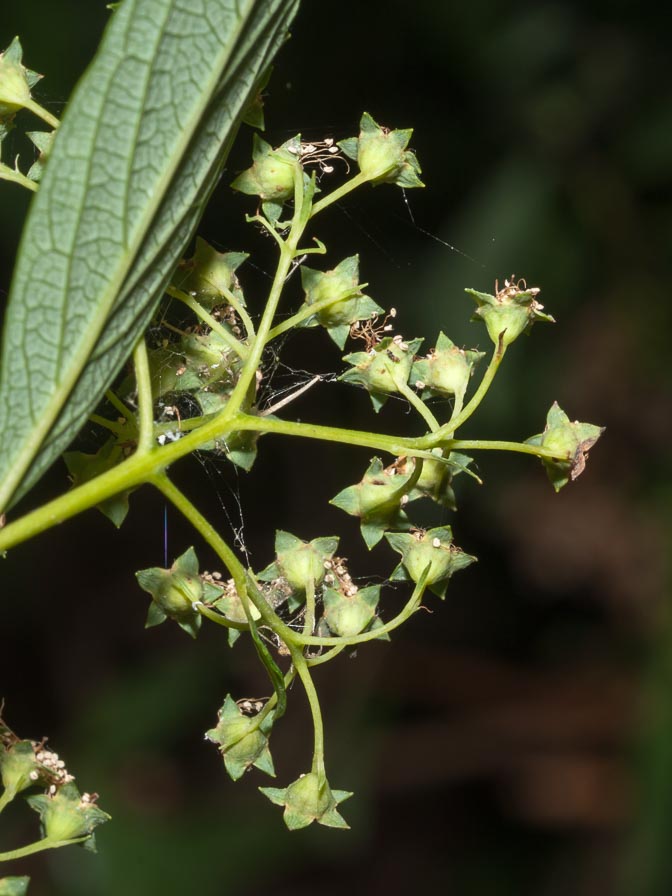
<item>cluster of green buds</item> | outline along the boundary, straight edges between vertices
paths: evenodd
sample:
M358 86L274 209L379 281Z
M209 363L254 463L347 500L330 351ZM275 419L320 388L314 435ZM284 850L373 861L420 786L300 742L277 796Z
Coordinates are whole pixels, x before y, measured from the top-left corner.
M395 185L405 189L423 187L420 164L410 147L412 129L387 129L364 112L357 137L304 142L299 133L277 147L254 135L251 166L234 178L232 189L257 199L257 211L246 220L263 228L279 248L279 261L264 308L249 308L238 273L249 257L245 251L219 251L198 237L192 255L178 264L149 333L134 352L134 373L106 394L102 413L89 419L106 430L106 441L94 454L70 450L64 457L74 487L85 487L117 467L139 465L118 490L109 489L97 506L119 527L126 517L132 490L149 480L188 518L228 571L201 571L194 547L187 548L169 568L153 567L135 573L140 587L151 596L146 628L170 620L195 639L205 619L226 629L230 647L247 632L273 688L269 697L235 699L228 693L207 739L215 744L233 781L254 768L275 777L270 741L273 726L284 716L290 685L299 678L308 699L315 732L311 769L284 788L262 787L262 793L282 808L288 829L299 829L315 822L338 829L348 827L337 807L352 794L331 788L325 772L323 722L311 669L364 642L384 640L419 609L428 592L444 600L451 577L477 559L454 544L451 525L423 528L418 505L431 500L443 516L456 509L453 479L462 472L476 479L469 451L485 448L520 451L540 459L556 491L583 473L588 453L603 432L600 427L571 420L555 402L542 432L520 443L469 441L456 436L486 394L509 346L538 321L553 322L538 300L539 289L511 276L492 294L466 289L477 305L473 319L484 323L495 351L475 390L470 388L485 352L456 345L442 330L432 348L420 355L424 339L395 333L396 309L387 312L367 292L356 253L322 269L303 264L308 256L327 254L320 240L303 247L305 231L316 216L360 186ZM357 519L368 550L384 545L401 557L388 579L408 584L411 594L402 610L389 620L379 584L360 584L351 574L335 535L304 540L286 531L276 531L274 560L258 572L243 565L229 546L172 483L166 472L188 439L188 451L213 451L247 471L253 467L260 435L274 432L355 445L376 451L360 481L343 488L330 503ZM342 353L348 340L361 344L342 358L346 368L338 380L366 391L377 414L393 396L408 402L425 427L420 437L395 437L281 419L275 413L305 389L263 408L258 384L269 385L271 343L290 330L322 328ZM1 860L72 842L94 847L94 829L109 818L96 804L96 795L80 794L62 760L42 743L18 739L0 720L0 811L18 795L38 786L44 792L28 795L28 803L40 816L43 837L36 846L0 855ZM59 123L31 94L41 76L24 67L18 37L0 56L0 147L21 109L40 117L52 130L28 133L39 154L27 175L0 163L0 177L36 190ZM292 274L299 267L302 293L292 313L281 306ZM0 895L25 893L27 878L0 880ZM247 110L247 123L264 126L258 97ZM347 179L325 194L325 181L338 167Z
M18 112L25 109L33 113L49 125L52 131L30 131L25 133L33 143L37 152L35 160L25 176L18 168L18 158L13 168L0 161L0 178L17 183L32 190L36 189L52 146L58 120L34 100L32 90L41 79L41 75L25 67L22 62L23 52L19 38L15 37L7 49L0 54L0 154L2 149L2 142L15 125L14 120Z
M96 805L97 795L79 792L63 760L43 742L19 738L0 718L0 780L3 788L0 794L0 812L19 795L27 795L27 804L40 815L41 839L30 845L0 854L0 862L18 859L36 852L69 844L80 844L90 850L95 850L95 828L109 820L109 816ZM25 877L0 878L0 894L24 894L30 878ZM42 793L30 793L39 787Z
M360 480L340 490L330 503L357 520L367 549L383 546L400 556L388 580L407 584L411 593L404 608L389 619L382 586L353 578L335 535L305 540L287 531L276 531L274 560L261 570L247 567L162 473L163 492L187 516L221 560L227 572L201 571L194 548L189 548L168 568L153 567L136 573L139 586L151 595L147 628L170 619L195 639L205 619L226 629L230 646L248 633L273 688L269 696L237 699L228 693L206 738L217 746L228 774L236 781L253 769L275 777L271 746L272 730L285 713L290 684L300 678L310 706L315 734L312 768L285 788L259 788L274 803L282 807L290 830L315 822L337 828L348 827L336 807L351 794L331 788L325 772L322 714L310 670L337 657L342 651L370 641L385 640L433 595L444 600L451 577L477 559L456 545L445 514L456 509L454 481L461 472L477 480L471 452L483 448L518 451L539 457L556 489L577 477L602 430L590 424L574 423L554 404L543 432L521 443L468 441L456 434L482 402L509 346L537 321L552 321L538 301L539 289L513 277L491 294L467 289L478 305L473 319L484 323L495 350L480 378L485 352L456 344L442 331L423 355L423 339L396 334L397 310L384 311L361 280L358 254L319 268L303 264L309 254L325 254L324 244L302 248L303 233L316 214L362 184L421 187L420 166L408 146L412 131L385 129L364 113L357 138L306 144L297 135L276 148L255 136L252 165L234 180L233 189L258 198L257 212L247 219L271 235L280 249L278 271L260 319L248 308L237 273L248 257L243 252L220 252L198 239L193 256L179 264L149 343L148 368L157 450L205 426L208 434L195 447L219 452L247 471L252 467L259 435L274 432L372 447L374 454ZM367 391L376 413L393 397L406 401L419 417L425 434L409 439L294 422L276 415L294 396L262 409L257 384L271 380L265 365L269 345L282 334L305 328L321 328L342 352L349 338L360 350L346 352L340 381ZM70 456L70 473L81 481L93 463L103 464L133 443L135 414L126 414L106 451L94 460ZM327 195L321 191L337 160L359 169ZM278 311L295 268L300 267L301 294L293 311ZM425 528L427 501L442 516L441 525ZM188 309L197 318L186 327L175 320L174 308ZM132 407L134 383L129 381L121 392Z

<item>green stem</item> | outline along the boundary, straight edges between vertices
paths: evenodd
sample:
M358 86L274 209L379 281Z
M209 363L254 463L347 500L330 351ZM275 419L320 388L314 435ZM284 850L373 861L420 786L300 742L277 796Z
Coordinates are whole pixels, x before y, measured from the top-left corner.
M20 172L0 162L0 179L1 179L16 183L34 192L38 191L39 185L35 182L26 177Z
M257 373L279 303L286 279L290 271L292 262L297 253L297 246L304 229L302 222L303 200L303 172L298 164L294 179L294 213L288 236L284 241L273 231L278 240L280 256L265 308L257 331L250 345L250 350L243 367L240 377L222 414L223 419L230 420L239 410Z
M154 425L152 388L148 354L144 337L142 337L135 346L133 354L133 359L137 391L138 413L138 435L137 454L147 454L154 446Z
M303 635L309 636L313 634L315 625L316 598L315 597L315 581L311 578L308 582L306 588L306 599L304 617Z
M255 327L246 309L242 303L228 288L221 287L222 294L228 303L236 312L240 318L246 330L248 339L254 338L255 332Z
M322 715L318 697L306 660L299 649L291 645L288 645L291 655L293 664L302 683L309 703L314 729L314 746L312 766L312 772L317 774L321 778L325 778L324 749L324 733Z
M120 464L0 529L0 552L20 543L121 492L137 488L148 481L182 457L191 453L207 442L224 437L232 431L256 431L260 433L277 433L370 448L396 456L403 455L434 459L419 443L423 440L372 434L366 432L285 421L243 414L229 415L227 406L223 411L213 416L199 428L180 439L161 447L155 446L144 454L134 454ZM135 427L135 421L128 410L111 392L107 398L117 407L124 408Z
M335 202L339 200L368 181L368 177L360 172L313 205L310 217L314 217Z
M311 668L315 666L323 664L333 659L344 650L345 650L347 645L340 645L332 648L319 656L306 658L307 665Z
M35 842L24 847L6 852L0 853L0 862L10 861L23 858L41 851L77 844L86 841L90 835L87 835L83 837L59 841L54 841L47 838Z
M426 422L432 432L437 432L441 426L427 405L413 389L406 382L395 379L395 384L400 394L404 396Z
M254 717L255 723L256 723L254 727L257 728L266 717L273 710L277 703L278 696L276 691L268 700L261 711ZM285 691L290 687L296 676L296 669L292 666L284 676L284 683Z
M518 442L499 440L453 440L450 444L450 449L456 451L487 450L506 451L536 456L540 459L557 460L567 460L570 458L560 456L557 451L553 452L548 449L523 442Z
M126 404L120 400L112 390L107 390L105 394L106 400L127 420L133 423L134 427L136 424L135 417L132 411L128 408Z
M181 290L169 286L165 292L170 296L177 299L188 307L222 339L232 351L234 351L243 361L247 357L248 349L237 339L230 333L198 302L192 297Z
M273 433L370 448L397 456L401 455L425 457L431 459L431 455L420 446L420 439L391 436L367 432L300 422L255 417L250 415L240 414L235 421L235 431L251 430L263 433Z
M32 98L24 102L24 107L33 113L54 129L58 128L61 122Z
M221 626L242 631L249 631L250 627L248 623L236 622L231 620L199 601L193 604L194 609L201 615L213 622Z
M126 434L127 430L124 424L120 424L109 420L108 419L97 414L89 414L89 420L93 423L103 427L113 433L117 436L120 437Z

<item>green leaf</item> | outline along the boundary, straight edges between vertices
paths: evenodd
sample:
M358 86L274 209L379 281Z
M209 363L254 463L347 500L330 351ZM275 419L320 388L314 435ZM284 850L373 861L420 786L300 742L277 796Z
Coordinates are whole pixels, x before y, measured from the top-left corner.
M203 0L194 12L179 0L126 0L109 22L98 54L75 91L60 128L39 191L30 209L7 308L0 382L0 431L3 437L0 465L0 509L26 492L70 442L129 355L153 313L174 268L194 232L206 202L217 181L237 127L271 59L283 41L299 0Z

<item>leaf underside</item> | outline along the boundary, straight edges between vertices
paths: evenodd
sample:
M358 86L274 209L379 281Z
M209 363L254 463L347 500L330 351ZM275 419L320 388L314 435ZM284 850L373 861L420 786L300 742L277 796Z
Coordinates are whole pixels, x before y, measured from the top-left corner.
M0 378L0 510L19 499L67 447L131 353L135 343L148 324L172 272L194 231L217 180L248 101L282 42L299 0L206 0L192 5L186 0L126 0L113 15L96 56L73 94L25 227L6 312Z

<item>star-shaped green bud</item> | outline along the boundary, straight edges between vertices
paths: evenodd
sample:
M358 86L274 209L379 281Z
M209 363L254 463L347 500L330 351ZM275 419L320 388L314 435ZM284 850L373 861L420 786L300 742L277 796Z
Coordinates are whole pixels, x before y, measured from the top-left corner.
M146 628L160 624L167 618L174 620L182 629L195 638L201 625L201 617L193 607L194 602L201 601L204 596L204 586L199 574L198 562L194 549L191 547L174 562L170 569L150 568L136 572L136 577L141 588L151 594L152 598L146 622Z
M553 459L541 458L550 480L557 492L570 481L577 479L584 470L589 451L604 432L604 428L588 423L572 422L555 401L547 415L546 426L543 433L533 436L526 440L527 444L538 446L553 452L555 456Z
M408 501L408 496L416 484L420 474L419 466L414 462L408 463L404 457L402 465L398 462L385 469L380 458L373 458L371 464L360 482L343 490L329 502L353 516L359 517L362 535L369 549L379 542L385 530L391 528L403 528L409 523L402 508Z
M110 437L95 454L88 454L74 451L64 453L63 459L71 476L73 488L93 479L116 466L125 458L124 450L115 437ZM121 526L129 510L129 490L100 502L96 506L117 528ZM136 434L130 433L131 439Z
M0 56L0 120L10 118L18 111L26 106L31 100L31 89L43 76L26 68L22 63L22 48L18 37L15 37L7 49Z
M453 511L457 509L455 495L452 485L453 478L460 473L467 471L473 459L466 455L456 452L449 452L447 459L443 459L443 451L439 448L434 448L431 453L436 456L436 460L424 458L421 472L418 481L409 494L409 501L425 498L429 498L445 508ZM405 458L398 461L401 471L409 460Z
M347 594L340 590L332 588L325 588L323 595L323 614L318 631L320 635L325 636L334 635L340 637L348 637L360 634L370 628L376 617L376 611L380 596L380 585L365 587L361 589L349 589L353 592Z
M414 153L406 149L413 133L412 129L391 130L377 124L370 114L365 112L360 121L360 132L358 138L350 138L340 141L338 145L347 157L357 161L361 173L373 184L390 183L406 188L421 187L425 186L419 177L421 170L419 163Z
M314 822L333 828L348 829L348 825L337 810L337 805L352 796L351 792L331 790L327 780L314 771L303 776L285 788L259 787L260 791L275 804L284 807L284 821L289 830L304 828Z
M45 839L57 842L89 837L85 844L87 848L95 850L93 831L97 826L110 820L110 816L96 805L97 795L81 794L73 783L68 783L57 790L55 794L48 794L29 797L27 801L32 808L39 813Z
M352 324L358 321L372 318L384 310L361 290L367 285L359 283L359 256L355 255L345 259L333 269L325 272L315 270L305 266L301 268L302 285L305 292L305 305L309 306L324 302L330 302L303 323L304 328L320 325L325 328L338 347L343 349Z
M194 254L190 259L182 259L173 278L174 286L190 294L195 294L201 304L209 310L213 307L226 302L226 293L231 292L244 306L244 299L236 273L237 268L250 256L246 253L238 252L218 252L202 238L197 237Z
M201 577L204 587L203 602L215 609L231 622L240 623L247 623L247 616L233 579L223 582L219 580L214 580L212 576L204 573ZM228 644L232 647L240 635L240 630L235 628L228 628ZM254 605L250 605L250 612L254 621L260 620L260 613Z
M475 366L485 354L474 350L464 350L457 347L442 331L438 338L435 348L430 351L426 357L415 359L410 378L412 385L420 391L422 398L454 396L457 404L462 405L467 386Z
M467 554L452 543L452 529L446 526L427 530L418 529L408 533L386 533L386 537L391 547L402 556L401 562L391 575L391 580L412 581L418 584L427 568L426 584L433 593L443 599L450 577L457 571L466 567L476 561L476 557Z
M227 773L234 781L239 779L249 768L253 766L274 777L275 773L269 746L269 736L273 723L274 712L269 712L259 723L255 716L246 715L229 694L218 714L218 722L217 727L206 732L206 738L219 745Z
M300 159L300 134L275 149L255 133L253 137L253 165L238 176L230 186L246 195L257 195L265 202L280 204L294 196L294 180L297 170L301 170Z
M386 337L368 351L351 353L342 358L352 367L340 376L339 380L361 386L369 391L374 409L378 413L390 394L399 392L399 384L406 384L409 379L416 352L423 341L421 338L406 342L400 336Z
M553 317L543 312L543 307L536 298L540 290L536 287L528 289L524 281L513 282L513 277L511 281L506 280L503 288L496 287L495 295L486 294L472 289L464 290L476 300L478 306L471 320L483 320L493 343L498 346L501 339L503 345L508 347L522 332L528 332L535 321L555 322Z
M279 578L284 579L292 590L294 597L299 599L298 605L302 604L308 583L312 582L316 589L322 582L327 569L326 565L332 558L338 546L338 537L320 537L306 543L290 533L277 530L275 542L276 560L258 575L259 581L270 582Z
M64 763L55 752L47 747L45 741L39 742L19 739L0 718L0 778L5 792L4 797L6 802L14 798L14 796L30 787L38 785L45 787L59 787L73 780Z

